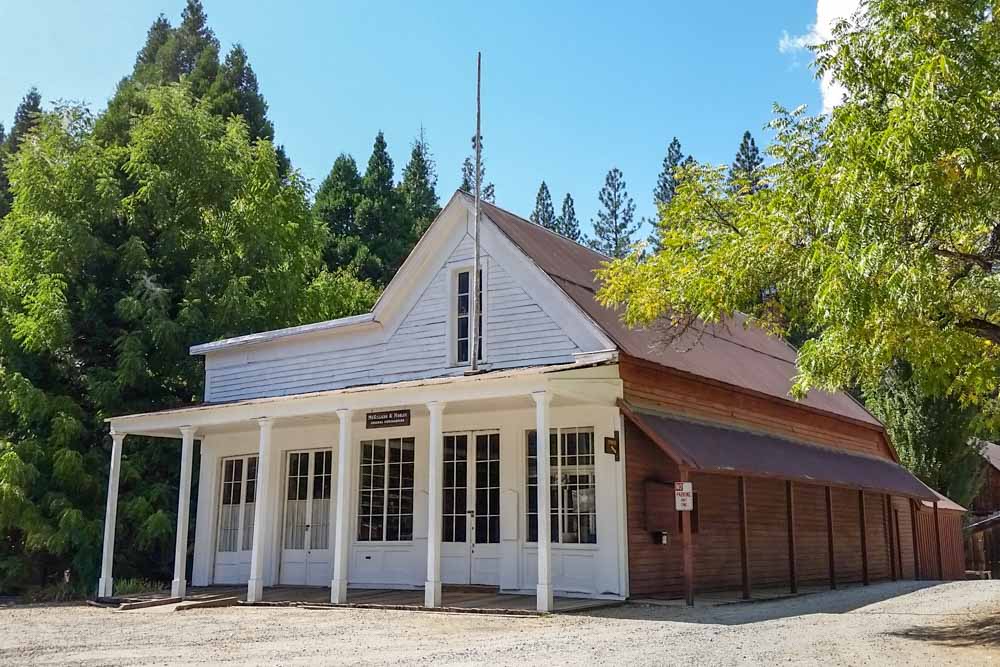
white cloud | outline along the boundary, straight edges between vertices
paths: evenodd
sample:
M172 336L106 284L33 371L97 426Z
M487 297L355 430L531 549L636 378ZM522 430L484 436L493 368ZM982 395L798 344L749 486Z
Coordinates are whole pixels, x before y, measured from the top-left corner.
M840 19L848 19L859 8L860 0L817 0L817 11L816 22L810 26L806 33L799 35L790 35L784 30L778 45L779 51L786 54L793 54L801 52L814 45L829 40L832 36L833 25ZM828 113L844 99L845 89L828 75L824 75L820 82L824 113Z

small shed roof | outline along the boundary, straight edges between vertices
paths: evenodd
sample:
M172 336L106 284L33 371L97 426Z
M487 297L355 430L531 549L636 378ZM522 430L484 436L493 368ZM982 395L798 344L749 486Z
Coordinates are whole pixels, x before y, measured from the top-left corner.
M939 496L904 468L891 460L787 440L779 437L684 420L628 406L622 407L630 419L680 465L705 473L736 474L803 481L809 483L855 488L882 493L889 493L929 501L939 500Z
M988 463L998 470L1000 470L1000 445L990 442L984 442L983 455Z

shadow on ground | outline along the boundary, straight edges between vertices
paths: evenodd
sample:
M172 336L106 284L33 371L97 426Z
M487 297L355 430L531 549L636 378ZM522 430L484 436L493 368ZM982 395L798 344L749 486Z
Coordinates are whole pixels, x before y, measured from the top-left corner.
M696 606L692 608L679 604L667 606L656 606L637 603L628 604L618 607L589 611L586 615L595 617L705 624L732 625L755 623L811 614L840 614L852 612L867 606L906 595L913 592L938 586L944 582L924 581L891 582L863 587L859 585L832 591L819 592L773 600L717 605L696 602Z
M961 619L952 621L946 624L931 626L917 626L904 630L892 633L893 636L907 639L931 642L942 645L957 647L995 647L1000 648L1000 616L994 615L976 619Z

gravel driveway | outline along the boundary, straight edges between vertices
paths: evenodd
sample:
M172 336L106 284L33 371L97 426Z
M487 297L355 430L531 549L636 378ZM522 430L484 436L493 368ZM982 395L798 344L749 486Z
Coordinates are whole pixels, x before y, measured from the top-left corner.
M79 605L0 606L0 664L37 665L179 664L232 662L242 664L539 664L776 664L925 664L1000 665L1000 581L970 581L932 585L927 582L888 583L772 602L689 608L629 605L584 615L517 617L349 609L229 608L168 612L153 609L119 612Z

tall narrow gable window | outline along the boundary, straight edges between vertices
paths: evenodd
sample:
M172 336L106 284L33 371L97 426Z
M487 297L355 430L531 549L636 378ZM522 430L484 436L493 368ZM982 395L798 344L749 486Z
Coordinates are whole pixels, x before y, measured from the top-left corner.
M471 332L470 304L471 286L471 271L465 270L457 273L455 326L456 354L455 358L457 364L464 364L469 362L469 355ZM482 314L482 273L480 269L477 285L478 298L476 299L478 315L477 323L478 331L478 360L482 360L483 321Z

